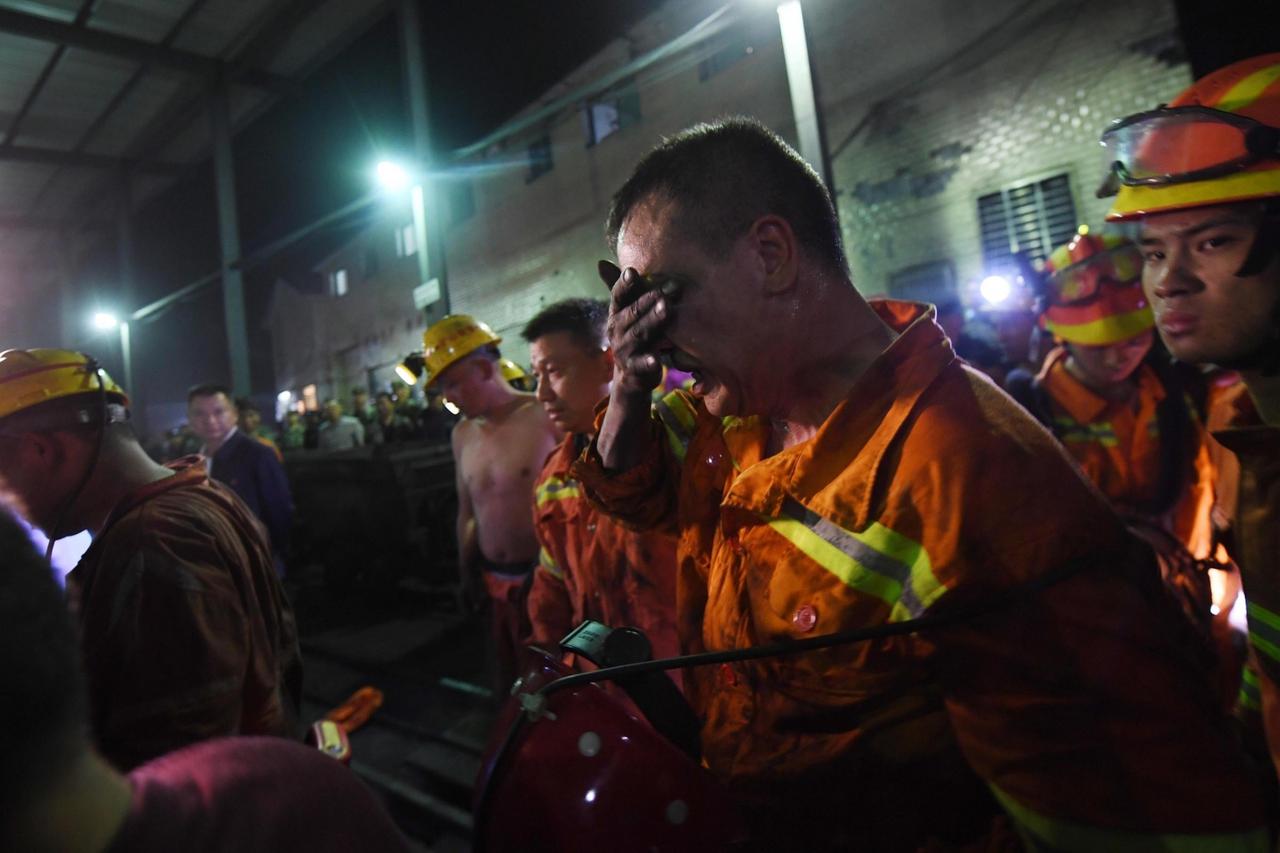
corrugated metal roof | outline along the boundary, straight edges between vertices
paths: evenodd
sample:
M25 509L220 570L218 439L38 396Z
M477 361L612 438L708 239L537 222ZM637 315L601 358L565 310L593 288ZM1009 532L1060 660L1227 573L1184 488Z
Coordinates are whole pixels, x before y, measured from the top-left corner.
M132 175L134 200L137 204L210 154L207 95L216 76L228 79L233 126L244 126L309 72L337 53L389 11L385 0L0 0L0 254L0 268L26 267L22 252L35 253L43 229L81 227L113 218L122 171Z

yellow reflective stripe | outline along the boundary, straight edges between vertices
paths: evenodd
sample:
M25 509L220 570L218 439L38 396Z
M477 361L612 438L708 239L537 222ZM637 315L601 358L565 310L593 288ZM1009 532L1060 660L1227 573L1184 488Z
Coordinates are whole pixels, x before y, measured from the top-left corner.
M1217 103L1206 105L1227 112L1238 112L1255 102L1267 88L1280 78L1280 63L1276 63L1253 73L1239 82L1225 93Z
M1118 438L1112 425L1108 422L1092 424L1081 424L1070 418L1054 418L1055 425L1062 431L1061 440L1067 443L1085 443L1096 442L1101 444L1105 447L1113 447L1118 446Z
M564 576L557 563L545 547L540 547L538 568L544 570L553 577L562 580Z
M1134 336L1153 327L1154 319L1151 307L1144 307L1135 311L1107 316L1079 324L1056 323L1046 320L1045 325L1046 329L1073 342L1086 345L1105 345Z
M540 507L549 502L554 501L582 497L576 480L565 480L555 477L550 477L536 488L535 495L536 505Z
M1246 600L1250 644L1255 648L1274 660L1280 661L1280 617L1252 600Z
M654 408L665 429L669 443L675 456L681 463L685 459L688 447L696 428L696 413L683 395L677 392L672 392L656 403Z
M815 513L793 499L786 499L782 509L782 518L764 518L768 525L808 557L852 588L878 598L891 608L890 622L918 617L947 591L934 575L928 555L923 546L876 521L860 532L850 531Z
M1063 853L1097 853L1101 851L1125 851L1129 853L1262 853L1269 850L1269 834L1265 828L1232 833L1194 834L1129 831L1095 827L1046 817L1021 805L994 785L989 785L996 798L1017 826L1029 850L1051 850Z

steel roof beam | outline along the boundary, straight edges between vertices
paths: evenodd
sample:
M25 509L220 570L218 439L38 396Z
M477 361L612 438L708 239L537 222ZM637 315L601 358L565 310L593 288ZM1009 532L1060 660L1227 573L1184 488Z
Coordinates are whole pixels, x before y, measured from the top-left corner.
M0 31L33 39L115 56L137 62L208 76L217 75L225 64L219 59L142 40L52 20L7 9L0 9ZM287 78L257 69L236 67L232 78L236 83L272 91L287 89L292 85Z
M8 145L0 147L0 162L15 162L66 167L112 170L129 169L136 172L170 176L182 175L189 168L186 164L148 161L137 161L87 153L27 146Z

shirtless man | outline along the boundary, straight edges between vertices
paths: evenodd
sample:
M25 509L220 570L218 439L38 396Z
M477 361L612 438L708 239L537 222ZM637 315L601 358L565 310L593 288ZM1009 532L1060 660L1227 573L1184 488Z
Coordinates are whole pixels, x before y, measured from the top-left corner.
M516 674L519 648L528 634L526 598L539 548L532 522L534 481L548 455L561 437L533 395L514 390L500 374L498 344L501 340L488 326L467 315L452 315L441 320L423 334L428 388L436 387L458 407L464 418L451 432L459 507L457 521L460 579L465 600L474 601L480 576L492 600L492 624L496 655L497 695L502 696Z

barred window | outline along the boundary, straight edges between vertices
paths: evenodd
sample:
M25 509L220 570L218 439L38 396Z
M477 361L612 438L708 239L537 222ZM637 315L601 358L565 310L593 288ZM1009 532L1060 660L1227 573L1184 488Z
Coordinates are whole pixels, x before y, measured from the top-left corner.
M980 197L978 203L983 257L987 270L1008 269L1016 266L1013 256L1022 251L1030 261L1043 261L1054 248L1067 242L1075 232L1078 224L1068 176L1061 174L1041 180L1025 183Z

